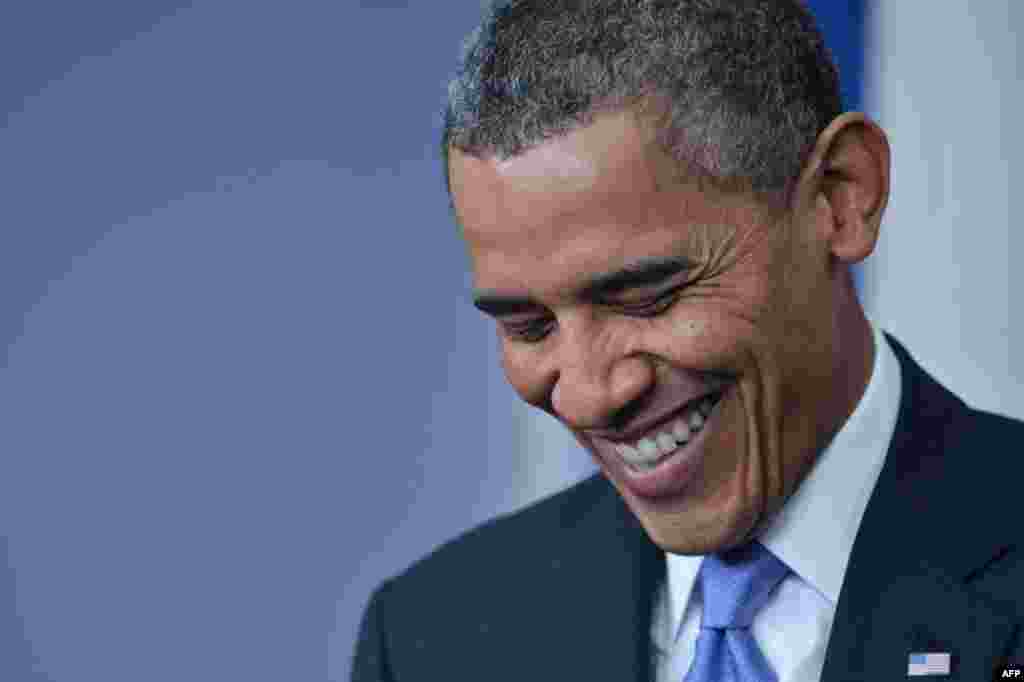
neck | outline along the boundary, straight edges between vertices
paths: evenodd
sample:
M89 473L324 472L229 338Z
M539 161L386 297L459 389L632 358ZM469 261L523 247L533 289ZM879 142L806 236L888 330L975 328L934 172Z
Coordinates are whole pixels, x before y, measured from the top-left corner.
M851 281L844 289L843 299L838 308L836 323L836 339L835 376L841 378L838 383L835 427L831 433L838 431L851 415L863 396L870 380L876 354L880 350L875 348L874 338L870 324L856 295Z

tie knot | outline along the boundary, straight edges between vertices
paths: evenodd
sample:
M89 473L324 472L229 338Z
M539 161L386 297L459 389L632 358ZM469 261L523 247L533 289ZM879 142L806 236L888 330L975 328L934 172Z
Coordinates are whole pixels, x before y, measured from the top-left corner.
M755 614L763 607L772 591L782 580L789 571L788 567L760 543L755 541L721 554L706 556L701 565L700 578L704 602L703 606L702 627L717 628L749 628Z

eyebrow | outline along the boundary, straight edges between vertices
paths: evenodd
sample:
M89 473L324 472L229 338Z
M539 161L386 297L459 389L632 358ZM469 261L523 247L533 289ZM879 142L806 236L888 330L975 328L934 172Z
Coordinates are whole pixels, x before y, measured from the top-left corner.
M585 282L577 291L576 298L589 302L600 301L633 289L653 286L664 282L677 274L697 268L696 262L684 257L661 257L643 259L627 265L619 270L594 276ZM495 292L483 291L474 294L473 301L475 307L492 317L530 311L541 307L537 301L527 296L506 295Z

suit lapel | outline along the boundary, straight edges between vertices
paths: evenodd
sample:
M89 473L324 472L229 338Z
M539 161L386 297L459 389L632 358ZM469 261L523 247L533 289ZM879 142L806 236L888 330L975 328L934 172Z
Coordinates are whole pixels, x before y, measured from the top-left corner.
M558 620L548 623L553 635L565 642L564 632L575 632L579 635L571 638L565 654L572 660L571 679L651 682L653 678L650 626L656 589L665 575L664 555L649 539L642 527L625 505L613 487L602 478L607 491L579 526L581 536L563 555L563 561L575 564L560 573L572 579L560 584L559 602L569 605L570 614L559 614ZM582 581L575 576L586 576Z
M987 506L985 499L965 499L962 491L983 489L969 483L980 476L963 442L970 414L966 406L927 375L899 343L890 337L902 370L902 399L894 436L881 473L857 534L838 603L821 682L906 679L909 653L946 652L953 654L952 673L945 680L987 680L1015 630L1015 616L1007 608L975 592L966 583L972 574L1005 549L997 527L991 521L996 510Z

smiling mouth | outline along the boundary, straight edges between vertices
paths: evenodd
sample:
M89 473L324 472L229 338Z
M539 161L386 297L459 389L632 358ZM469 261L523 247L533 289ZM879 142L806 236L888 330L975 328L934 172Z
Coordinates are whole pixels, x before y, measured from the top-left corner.
M641 474L651 471L667 460L684 451L689 443L693 442L702 431L715 407L721 399L724 392L720 391L688 404L678 413L665 422L649 431L647 435L632 443L619 443L613 445L620 458L632 473Z

